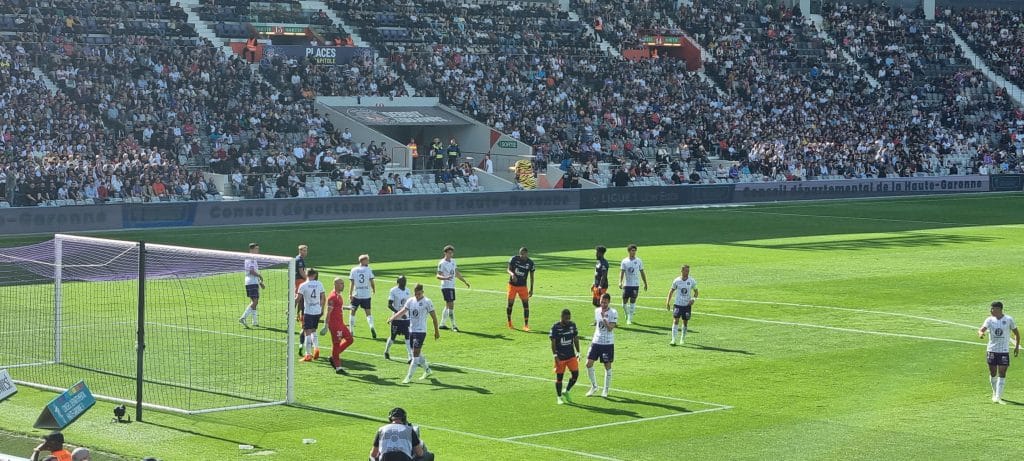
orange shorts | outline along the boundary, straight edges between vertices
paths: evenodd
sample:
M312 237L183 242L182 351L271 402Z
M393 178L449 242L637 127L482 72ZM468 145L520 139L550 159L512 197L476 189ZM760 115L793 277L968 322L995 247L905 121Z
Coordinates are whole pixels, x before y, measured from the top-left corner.
M600 306L600 300L605 293L607 293L607 289L597 286L592 286L593 304L595 306Z
M306 281L305 279L297 278L296 277L295 284L295 293L298 293L298 288L299 290L300 285Z
M578 360L575 356L571 358L566 360L556 360L555 365L555 373L560 374L564 373L567 367L571 372L577 372L579 367L578 366Z
M517 286L509 285L508 288L507 299L510 301L514 300L517 295L521 301L529 301L529 292L527 286Z

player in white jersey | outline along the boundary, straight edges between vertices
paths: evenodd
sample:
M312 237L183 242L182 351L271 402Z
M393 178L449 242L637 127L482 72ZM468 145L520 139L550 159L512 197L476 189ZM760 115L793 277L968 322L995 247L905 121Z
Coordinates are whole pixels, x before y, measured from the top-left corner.
M246 295L251 301L239 319L239 323L248 328L246 320L251 314L253 326L259 326L257 308L260 295L259 290L265 287L262 276L259 271L258 263L255 258L248 258L244 260L245 282ZM250 254L259 254L260 246L256 243L250 243L248 246Z
M441 290L446 306L442 314L440 325L440 329L447 329L446 322L450 317L452 325L452 331L459 332L454 316L454 303L456 298L455 291L455 279L461 280L468 289L471 286L458 269L453 257L455 248L451 245L446 245L443 250L444 257L438 263L436 274L437 279L441 281Z
M996 301L991 304L990 311L991 315L984 322L978 331L979 337L983 338L986 332L990 333L987 349L987 361L990 372L990 381L993 391L992 402L1004 404L1001 398L1004 389L1006 372L1009 365L1009 333L1012 332L1015 337L1013 355L1018 357L1020 346L1020 333L1012 317L1004 315L1002 302Z
M390 360L389 351L395 340L398 335L403 335L408 359L407 363L411 363L412 357L412 353L411 342L409 338L409 320L407 316L403 316L390 322L391 326L390 336L386 343L384 354L385 359ZM407 287L407 280L404 275L400 275L397 279L397 285L389 290L388 307L392 312L397 312L404 306L406 302L412 295Z
M305 354L302 360L308 362L319 358L320 352L316 333L318 325L323 313L323 308L326 304L326 293L324 287L318 279L318 272L310 267L306 272L307 278L305 282L300 285L296 294L296 303L301 303L303 314L303 342Z
M677 334L679 331L679 322L681 318L683 324L679 342L681 345L685 340L688 327L688 322L691 317L691 308L698 296L697 281L689 276L690 267L684 264L681 268L681 276L675 278L672 284L666 300L666 308L672 310L673 320L672 324L670 345L676 345ZM675 294L675 299L673 304L673 294Z
M594 368L594 362L599 360L603 363L605 368L604 387L600 396L607 398L612 378L612 364L614 360L614 335L613 331L617 326L618 315L616 310L610 308L610 295L606 293L601 297L600 306L594 312L595 326L596 328L588 351L586 367L591 387L585 395L589 397L594 395L598 388Z
M627 325L631 325L636 308L636 303L639 293L640 283L642 279L644 291L647 291L648 286L643 264L640 258L636 257L637 249L637 245L631 244L627 247L628 257L624 258L620 264L620 274L619 287L622 291L622 307L626 314L627 321Z
M369 266L369 257L366 253L358 257L359 265L351 269L350 274L350 303L352 307L352 311L349 318L349 327L354 335L354 330L356 313L358 308L362 307L366 315L372 338L376 339L377 335L374 326L374 320L371 311L371 299L375 292L374 274Z
M404 306L387 320L391 322L400 318L404 315L408 315L410 322L409 328L413 354L413 358L403 384L409 384L417 366L423 366L424 372L421 379L427 378L432 372L425 358L421 353L422 348L425 341L427 329L426 318L429 315L433 322L435 339L439 339L439 329L434 307L430 299L424 296L422 284L417 284L414 289L414 297L407 300Z

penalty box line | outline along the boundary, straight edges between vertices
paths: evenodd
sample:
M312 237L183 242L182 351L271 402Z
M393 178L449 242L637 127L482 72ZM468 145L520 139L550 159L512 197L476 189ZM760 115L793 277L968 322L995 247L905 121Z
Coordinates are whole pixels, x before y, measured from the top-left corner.
M798 322L793 322L746 317L708 312L701 312L700 315L746 321L750 322L821 329L836 331L891 337L953 343L964 344L976 346L986 346L986 343L973 341L896 333L871 330L829 326ZM534 297L567 301L579 301L580 297L534 295ZM648 306L636 305L637 308L656 311L665 312L665 309ZM479 291L498 292L493 290L476 290Z

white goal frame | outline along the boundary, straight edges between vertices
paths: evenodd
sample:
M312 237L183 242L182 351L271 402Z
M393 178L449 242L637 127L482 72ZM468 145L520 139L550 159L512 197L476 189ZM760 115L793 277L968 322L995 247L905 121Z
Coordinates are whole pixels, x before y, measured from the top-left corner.
M297 350L296 329L296 307L292 288L295 282L295 258L259 254L259 259L282 265L287 264L288 275L287 298L288 311L285 398L281 400L194 410L147 403L144 397L141 402L126 398L100 394L93 394L96 399L163 411L184 414L196 414L288 404L295 402L295 362ZM250 257L249 253L204 249L189 247L156 244L62 234L54 234L54 261L53 265L54 301L53 352L52 361L11 365L9 368L58 364L62 364L62 324L63 304L62 300L63 242L90 243L107 246L122 246L127 250L140 246L145 249L186 250L197 255L217 255L243 259ZM62 392L66 389L37 382L14 380L18 384L49 391ZM247 400L260 400L250 396L235 394L221 390L215 391ZM190 387L197 391L211 391L197 387ZM136 375L135 380L146 379ZM145 380L150 382L161 383L150 379Z

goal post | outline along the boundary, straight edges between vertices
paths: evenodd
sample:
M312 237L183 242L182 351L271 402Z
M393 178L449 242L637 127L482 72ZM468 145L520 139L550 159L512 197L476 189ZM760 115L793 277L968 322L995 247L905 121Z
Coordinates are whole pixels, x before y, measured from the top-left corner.
M19 384L51 390L62 390L83 379L98 398L156 409L190 414L289 403L294 400L295 319L293 258L56 234L53 240L20 247L0 248L0 304L13 307L0 320L0 368L9 368L12 376ZM255 259L267 287L259 292L259 327L242 326L238 319L249 303L243 283L245 260Z

